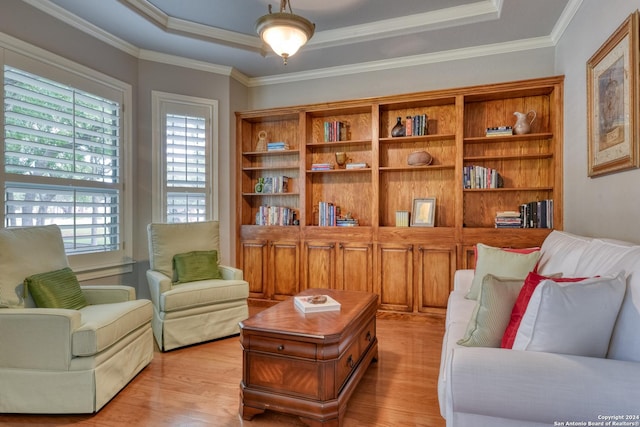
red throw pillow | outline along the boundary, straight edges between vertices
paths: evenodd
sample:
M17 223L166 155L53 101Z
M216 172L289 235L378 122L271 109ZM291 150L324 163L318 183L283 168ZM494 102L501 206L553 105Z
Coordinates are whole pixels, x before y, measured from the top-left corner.
M520 323L535 289L543 280L550 279L557 283L564 282L576 282L587 279L585 278L556 278L543 276L534 272L530 272L526 278L511 313L510 321L503 336L501 344L501 348L511 349L515 340Z

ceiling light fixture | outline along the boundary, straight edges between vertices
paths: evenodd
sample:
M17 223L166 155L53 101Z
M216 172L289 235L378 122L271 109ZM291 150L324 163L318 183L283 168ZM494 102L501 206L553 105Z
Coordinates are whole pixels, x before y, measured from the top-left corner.
M261 39L269 45L275 53L282 57L285 65L289 57L293 55L313 36L315 29L315 25L303 17L296 15L292 12L289 0L280 0L280 13L272 13L271 5L268 6L269 13L259 18L256 22L256 31L260 35ZM285 12L288 6L289 12Z

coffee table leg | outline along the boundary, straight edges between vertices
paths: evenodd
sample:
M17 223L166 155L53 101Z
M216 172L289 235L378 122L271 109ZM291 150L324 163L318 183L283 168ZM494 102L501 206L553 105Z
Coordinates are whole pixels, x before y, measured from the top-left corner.
M263 409L247 406L241 401L240 403L240 407L239 412L242 418L246 420L250 420L256 415L261 414L265 412L265 411L264 407Z

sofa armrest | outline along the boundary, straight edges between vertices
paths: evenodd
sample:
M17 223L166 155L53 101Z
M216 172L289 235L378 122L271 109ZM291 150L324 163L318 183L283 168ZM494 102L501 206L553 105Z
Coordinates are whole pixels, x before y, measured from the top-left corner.
M447 364L448 383L446 417L448 421L454 422L456 413L466 413L554 425L554 421L601 421L598 416L615 414L638 415L638 403L640 399L640 363L635 362L528 351L520 351L490 348L455 348Z
M0 367L13 369L28 368L42 370L68 370L72 357L72 333L79 328L81 323L81 313L76 310L40 308L26 308L24 309L0 309L0 341L2 348L0 352Z
M243 270L234 267L223 265L219 265L219 269L223 279L226 280L243 280Z
M88 303L92 305L121 302L135 300L136 298L135 288L130 286L118 285L82 285L81 288L84 295Z
M456 270L454 276L454 290L460 290L466 293L470 289L472 281L474 276L475 270L471 269L463 269L461 270Z

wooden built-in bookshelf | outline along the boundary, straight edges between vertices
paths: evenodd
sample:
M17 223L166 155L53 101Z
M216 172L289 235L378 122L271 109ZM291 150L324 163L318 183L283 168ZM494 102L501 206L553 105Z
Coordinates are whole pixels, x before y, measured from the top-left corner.
M553 198L554 229L563 228L562 189L562 132L563 76L365 99L236 113L238 189L237 194L237 259L250 285L252 300L257 303L284 299L304 289L313 287L369 290L379 294L380 309L412 313L443 313L456 269L473 267L473 246L480 241L489 245L519 247L539 245L551 230L546 228L498 229L494 226L496 211L517 210L522 203ZM396 211L411 211L414 198L436 198L435 227L396 227ZM463 189L463 167L475 164L500 171L503 188ZM257 226L255 217L261 205L288 207L296 211L296 226ZM318 227L319 202L330 202L359 221L357 227ZM486 128L514 125L514 111L525 112L535 110L537 115L527 135L485 136ZM428 115L428 134L419 136L390 137L398 117ZM289 176L288 193L262 194L253 190L258 178L267 176ZM284 141L289 148L284 151L256 151L258 133L266 131L268 141ZM341 140L325 142L325 122L341 122L345 128ZM414 151L426 151L434 158L430 165L409 166L407 156ZM366 164L361 169L342 169L335 164L335 152L345 152L350 162ZM334 164L334 170L313 170L313 164Z

